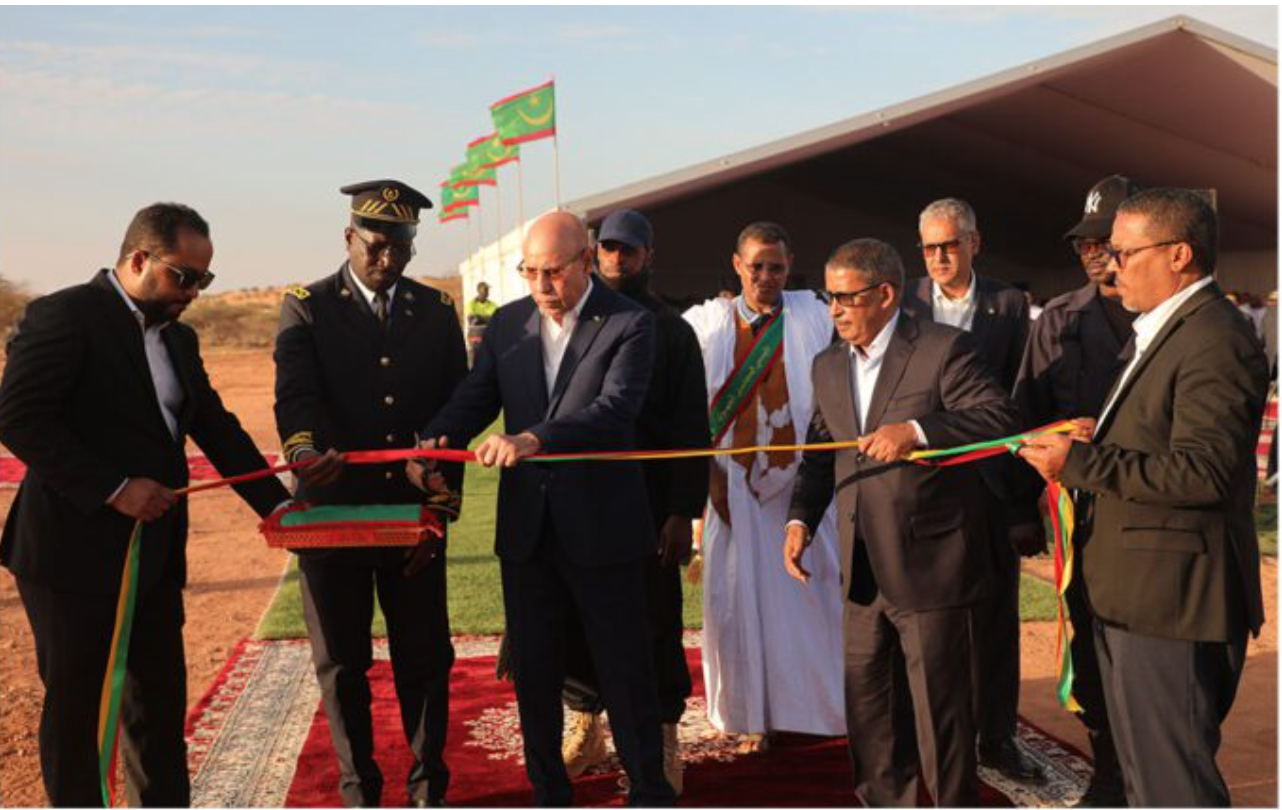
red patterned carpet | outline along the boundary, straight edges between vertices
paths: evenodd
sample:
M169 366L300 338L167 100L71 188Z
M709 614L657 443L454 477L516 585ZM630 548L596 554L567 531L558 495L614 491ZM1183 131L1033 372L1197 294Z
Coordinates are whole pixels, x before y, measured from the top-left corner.
M189 723L194 806L260 806L327 807L339 805L337 768L305 641L242 643L209 694L193 710ZM687 651L697 687L680 730L687 767L683 806L827 807L853 805L844 740L785 734L767 754L740 755L708 725L705 717L697 648ZM451 724L447 752L453 775L448 801L454 806L528 806L531 796L524 774L515 698L510 686L494 679L493 639L460 639L452 684ZM984 803L989 806L1064 806L1080 793L1090 766L1080 755L1027 725L1020 726L1020 744L1052 772L1050 783L1034 793L984 771ZM379 655L371 674L378 759L385 778L384 806L402 803L402 787L410 764L400 728L385 647L378 645ZM622 806L625 796L617 789L618 765L613 761L575 781L576 805Z

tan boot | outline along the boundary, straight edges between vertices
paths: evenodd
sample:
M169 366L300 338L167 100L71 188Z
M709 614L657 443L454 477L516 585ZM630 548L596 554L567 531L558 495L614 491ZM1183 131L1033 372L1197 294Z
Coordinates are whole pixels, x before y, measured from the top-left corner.
M678 728L676 724L666 724L662 724L663 739L663 757L665 777L678 797L682 794L684 783L684 765L681 754L678 736Z
M571 711L571 727L568 735L563 744L562 753L567 773L570 778L575 778L583 774L589 768L606 760L607 752L603 727L598 714Z

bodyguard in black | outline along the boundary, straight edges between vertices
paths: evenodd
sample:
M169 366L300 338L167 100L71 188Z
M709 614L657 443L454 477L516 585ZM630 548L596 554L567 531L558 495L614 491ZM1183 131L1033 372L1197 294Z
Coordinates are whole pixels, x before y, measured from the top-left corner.
M445 294L402 276L413 255L418 210L432 205L422 194L398 181L384 180L343 187L342 192L353 196L351 222L345 233L348 261L333 275L285 296L276 348L276 424L289 461L320 457L302 472L299 496L311 502L330 504L399 504L424 502L425 495L406 480L403 464L343 466L339 451L415 447L415 430L438 410L467 371L465 344L452 300ZM342 800L349 806L378 806L383 778L374 760L368 670L372 664L371 625L375 590L387 623L390 653L403 728L416 762L407 780L405 801L411 806L435 806L443 801L450 775L443 758L448 716L448 680L454 657L447 614L444 542L429 540L414 549L311 550L299 554L305 617L334 746L340 762ZM443 470L450 490L460 492L462 471L456 464ZM456 515L457 494L438 505Z
M692 328L670 307L650 292L653 232L649 221L637 211L624 210L611 213L602 223L596 250L598 278L611 288L638 303L655 315L655 362L648 392L637 425L637 447L641 449L703 448L709 445L706 385L701 350ZM693 687L682 644L683 610L680 564L688 560L692 545L692 521L700 516L708 495L707 463L703 458L645 463L644 472L653 526L659 532L658 553L646 561L647 610L664 743L665 774L678 796L682 791L682 768L676 730ZM565 703L574 713L564 753L568 770L573 777L592 764L593 754L606 755L599 717L602 707L596 675L580 632L568 647Z
M1117 207L1139 189L1130 179L1115 174L1097 183L1088 193L1082 220L1066 234L1089 280L1085 286L1052 299L1032 327L1013 395L1027 425L1031 428L1065 418L1098 417L1108 394L1133 352L1133 314L1123 308L1107 249ZM1093 619L1081 569L1082 547L1074 556L1074 570L1066 596L1074 632L1071 648L1074 671L1073 694L1084 711L1077 716L1087 726L1094 764L1091 782L1078 807L1125 807L1126 794L1106 710L1094 640ZM1038 475L1025 485L1039 492L1043 482ZM1090 510L1079 504L1079 519L1088 519ZM1084 533L1074 533L1075 542Z

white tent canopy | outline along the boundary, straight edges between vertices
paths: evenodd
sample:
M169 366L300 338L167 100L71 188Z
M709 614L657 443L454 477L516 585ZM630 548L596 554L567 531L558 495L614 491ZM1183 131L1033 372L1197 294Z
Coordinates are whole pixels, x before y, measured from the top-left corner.
M1215 189L1221 221L1221 277L1226 287L1261 292L1276 287L1277 219L1277 51L1181 16L934 94L569 203L567 207L595 224L612 209L637 208L651 218L657 235L656 287L670 298L701 298L715 293L718 278L728 273L736 233L748 222L765 219L783 223L796 241L797 271L808 286L820 285L824 257L838 244L861 235L882 238L900 248L912 276L923 272L915 251L917 214L926 203L943 196L962 196L976 208L985 248L978 262L981 272L1030 283L1037 294L1048 296L1079 285L1083 279L1061 236L1079 217L1087 188L1106 175L1121 172L1144 184ZM480 277L476 255L460 267L469 291ZM520 242L510 233L503 246L514 267ZM523 286L499 298L500 302L524 294Z

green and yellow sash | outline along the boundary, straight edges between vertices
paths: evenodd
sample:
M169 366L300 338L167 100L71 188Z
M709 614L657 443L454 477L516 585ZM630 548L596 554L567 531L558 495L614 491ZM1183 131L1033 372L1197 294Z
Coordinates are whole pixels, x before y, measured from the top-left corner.
M732 371L727 380L714 397L710 407L709 419L713 446L717 445L740 413L750 400L753 393L782 353L784 326L783 308L781 307L763 328L742 360Z

